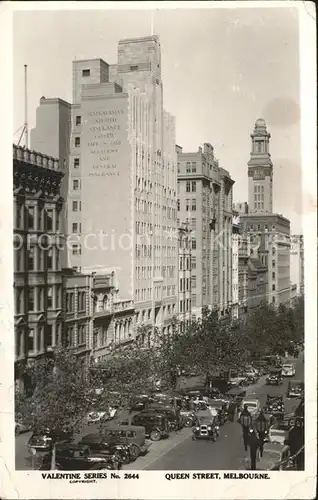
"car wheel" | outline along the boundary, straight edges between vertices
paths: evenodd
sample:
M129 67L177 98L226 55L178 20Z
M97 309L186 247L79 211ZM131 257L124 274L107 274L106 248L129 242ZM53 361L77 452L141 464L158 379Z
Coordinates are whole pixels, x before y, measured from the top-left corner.
M161 439L161 435L159 431L158 430L155 430L151 431L150 435L150 439L153 441L159 441Z
M129 452L125 452L120 455L120 459L123 464L129 464L131 461L131 454L127 453Z
M137 444L133 443L132 444L130 450L132 454L133 458L134 456L133 460L136 460L139 456L141 452L140 448Z

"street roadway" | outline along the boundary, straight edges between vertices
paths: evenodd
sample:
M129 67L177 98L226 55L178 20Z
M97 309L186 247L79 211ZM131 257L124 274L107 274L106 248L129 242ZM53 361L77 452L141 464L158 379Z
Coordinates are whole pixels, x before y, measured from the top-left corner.
M191 441L191 429L184 429L175 436L171 435L169 439L152 444L150 452L144 457L140 457L135 462L123 467L128 469L163 470L235 470L244 468L244 458L248 456L244 451L241 434L241 426L235 422L227 422L220 430L220 435L217 442L199 441ZM30 437L30 433L25 433L15 438L16 470L31 470L36 464L36 459L32 458L27 449L27 443ZM283 386L265 386L265 377L262 377L258 383L247 388L247 395L252 395L259 399L262 405L264 405L267 393L272 394L286 394L288 379L284 379ZM303 354L296 361L290 358L286 361L294 362L296 366L296 374L294 379L304 380ZM292 412L299 403L298 399L289 400L285 400L285 407L286 413ZM89 426L84 433L94 432L94 426Z
M144 467L147 470L239 470L245 468L244 462L249 456L249 452L245 452L243 444L241 426L236 421L232 422L228 422L220 428L220 435L216 442L200 440L193 442L191 436L186 438L179 444ZM285 412L290 413L295 410L300 401L299 399L293 399L287 400L286 395L288 382L289 378L283 379L283 384L279 386L265 386L265 377L262 377L257 384L247 388L247 395L252 396L260 400L261 405L264 406L267 394L273 395L278 394L284 394ZM303 354L297 359L288 358L285 362L294 362L296 369L295 380L304 380L304 375Z

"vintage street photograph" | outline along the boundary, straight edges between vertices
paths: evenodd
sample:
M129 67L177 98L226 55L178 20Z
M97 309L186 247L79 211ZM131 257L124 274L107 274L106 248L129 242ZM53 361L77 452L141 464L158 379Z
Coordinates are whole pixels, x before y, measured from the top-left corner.
M270 471L290 472L290 476L306 469L305 340L305 251L301 141L301 83L298 9L289 2L289 7L254 6L253 2L241 9L229 2L229 8L139 9L18 10L13 13L13 171L14 413L15 471L54 471L125 472L138 481L138 471L233 471L247 478L265 478Z

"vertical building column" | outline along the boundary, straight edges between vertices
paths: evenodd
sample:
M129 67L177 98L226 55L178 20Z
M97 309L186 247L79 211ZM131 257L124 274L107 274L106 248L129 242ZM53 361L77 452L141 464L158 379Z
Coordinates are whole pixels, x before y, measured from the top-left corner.
M45 347L44 330L44 326L41 326L40 331L40 352L43 352Z
M55 323L53 323L52 328L52 347L54 348L56 345L57 331L59 324Z

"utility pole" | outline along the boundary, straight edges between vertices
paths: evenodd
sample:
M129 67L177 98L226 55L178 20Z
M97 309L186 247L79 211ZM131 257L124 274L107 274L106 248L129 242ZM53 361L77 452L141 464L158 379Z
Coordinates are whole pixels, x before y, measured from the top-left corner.
M24 122L24 129L25 143L25 147L28 148L29 147L28 128L28 109L27 104L28 99L27 92L27 65L24 65L24 69L25 91L25 106L24 113L25 111Z

